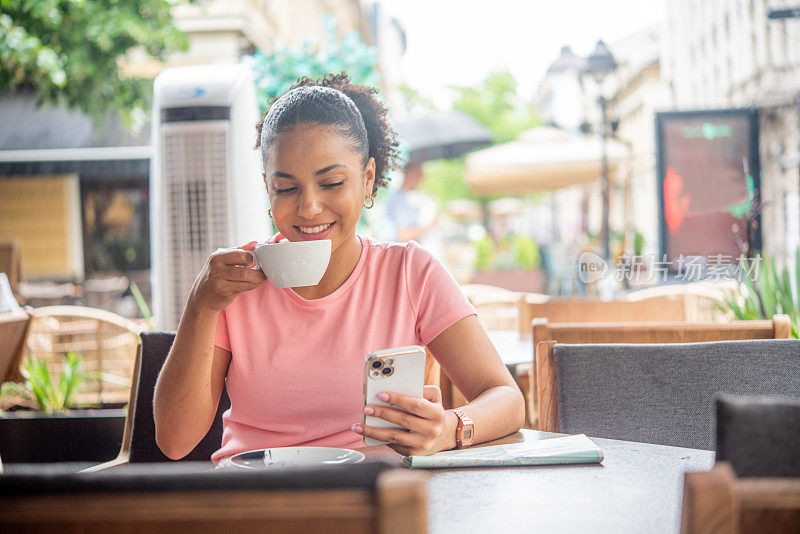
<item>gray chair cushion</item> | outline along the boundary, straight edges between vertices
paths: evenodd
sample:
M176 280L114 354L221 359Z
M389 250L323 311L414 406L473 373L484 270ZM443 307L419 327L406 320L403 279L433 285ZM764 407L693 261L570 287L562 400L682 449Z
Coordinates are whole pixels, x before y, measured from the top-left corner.
M800 340L750 340L683 344L585 344L577 345L557 344L554 349L558 395L558 418L560 431L567 433L585 433L591 436L713 450L714 446L713 420L714 398L719 393L750 395L793 395L800 391Z
M739 477L800 477L800 398L778 397L760 397L721 395L716 401L716 460L729 462Z

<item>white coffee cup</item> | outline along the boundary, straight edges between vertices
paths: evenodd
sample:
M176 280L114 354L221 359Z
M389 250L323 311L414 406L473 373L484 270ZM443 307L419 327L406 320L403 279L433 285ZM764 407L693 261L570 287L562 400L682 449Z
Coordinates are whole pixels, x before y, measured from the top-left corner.
M278 288L312 286L318 284L325 272L330 261L331 249L331 239L326 239L308 241L268 243L256 245L255 250L250 252L259 267L270 281Z

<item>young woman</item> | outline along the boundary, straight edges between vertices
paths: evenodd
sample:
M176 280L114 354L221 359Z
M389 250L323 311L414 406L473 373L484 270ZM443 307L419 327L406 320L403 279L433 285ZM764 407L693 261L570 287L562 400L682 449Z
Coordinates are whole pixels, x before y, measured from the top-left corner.
M224 383L232 404L224 416L222 446L211 458L217 463L238 452L260 448L301 445L362 448L364 435L385 442L402 454L429 454L457 447L456 435L468 417L473 422L475 444L518 431L524 420L523 398L457 284L438 261L415 243L379 243L357 235L354 230L364 208L371 207L378 188L388 185L387 172L397 164L397 142L375 90L350 83L347 75L329 75L317 82L305 78L273 103L258 128L271 216L279 232L289 241L331 239L332 251L328 269L317 286L279 289L267 281L261 271L250 268L251 254L239 249L219 250L211 255L191 290L172 348L157 381L154 399L157 444L168 457L178 459L189 453L210 429ZM385 401L393 407L362 406L363 364L368 352L413 344L426 345L469 402L459 414L443 408L440 390L426 385L423 399L386 392ZM374 428L360 424L364 413L397 423L407 430Z

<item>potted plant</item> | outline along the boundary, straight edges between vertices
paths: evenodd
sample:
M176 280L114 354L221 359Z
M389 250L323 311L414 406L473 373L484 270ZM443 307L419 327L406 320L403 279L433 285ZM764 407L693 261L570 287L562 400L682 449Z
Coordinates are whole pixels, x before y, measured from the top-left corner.
M800 250L795 252L794 272L786 263L780 270L772 258L760 255L744 260L740 266L738 291L726 298L720 306L723 311L731 311L737 320L771 319L776 313L789 315L791 322L791 337L796 338L800 337Z
M64 359L62 369L57 379L52 376L45 361L30 358L25 367L27 381L21 383L5 382L0 389L0 406L13 397L14 405L10 410L0 412L0 454L5 463L78 462L103 462L114 458L119 451L123 434L126 412L123 408L106 409L90 408L76 405L74 399L82 383L92 375L82 368L81 356L70 351Z
M541 293L543 289L542 273L540 268L541 260L537 243L532 237L515 234L511 234L496 244L491 237L487 236L476 244L476 271L470 283L491 285L504 288L512 291Z

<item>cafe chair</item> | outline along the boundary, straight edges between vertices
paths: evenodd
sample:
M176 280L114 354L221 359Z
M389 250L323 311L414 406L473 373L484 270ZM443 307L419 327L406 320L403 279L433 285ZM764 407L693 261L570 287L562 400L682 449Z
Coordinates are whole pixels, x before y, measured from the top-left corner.
M729 462L739 477L800 477L800 398L721 395L716 398L716 460ZM800 390L795 389L794 395L800 394Z
M682 302L684 310L684 321L691 322L726 321L732 319L732 313L723 306L726 299L738 294L739 282L730 278L717 281L702 281L683 284L663 284L630 292L625 295L624 299L628 301L636 301L661 297L677 298Z
M672 321L681 322L686 321L684 305L680 298L670 295L657 296L631 301L619 300L607 301L589 298L564 298L542 301L539 296L527 294L521 302L520 312L521 332L525 338L530 339L532 334L532 320L536 318L545 318L551 323L576 323L603 322L607 323ZM534 337L535 342L543 341Z
M749 339L785 339L790 337L791 325L788 315L774 315L772 320L694 323L682 322L613 322L608 320L585 323L571 322L554 323L543 317L537 317L531 321L534 342L537 347L539 343L547 341L576 344L583 343L684 343ZM535 402L534 410L537 415L537 421L541 421L541 410L538 404L540 383L547 380L547 376L539 380L535 371L532 383L531 397Z
M618 322L602 321L586 323L576 322L552 323L546 318L537 317L532 322L533 336L537 344L544 341L555 341L563 343L684 343L712 341L759 339L787 339L791 337L791 323L788 315L776 315L770 320L754 320L744 321L691 323L685 322Z
M170 350L176 333L168 332L142 332L141 343L135 361L132 384L120 453L114 460L88 468L86 471L97 471L129 463L142 463L173 462L159 448L155 439L155 425L153 413L153 399L156 380ZM211 427L205 436L191 452L179 461L201 461L210 462L211 455L220 447L222 436L222 415L230 406L230 401L225 388L223 387L216 414Z
M130 465L123 469L89 473L72 473L51 464L0 475L0 532L165 533L229 533L244 534L257 532L395 533L423 534L427 528L427 474L405 469L393 469L387 464L377 463L289 468L281 470L210 469L206 464L163 464Z
M745 534L759 532L778 534L797 533L800 529L800 478L738 478L733 469L727 462L719 462L708 472L689 472L684 475L683 498L681 521L681 534Z
M696 343L638 344L566 344L545 341L537 346L536 369L540 430L567 433L584 433L590 436L709 450L714 448L712 421L715 396L720 393L751 395L792 395L800 391L800 340L746 340Z
M0 384L8 380L19 381L23 379L19 371L19 363L23 356L26 336L31 322L31 316L26 310L20 309L0 314Z
M49 372L54 378L60 375L64 357L71 351L80 355L83 368L89 375L74 398L75 405L100 406L117 405L122 406L129 398L135 359L142 325L112 312L80 306L63 305L32 309L32 319L26 340L27 356L47 362Z

